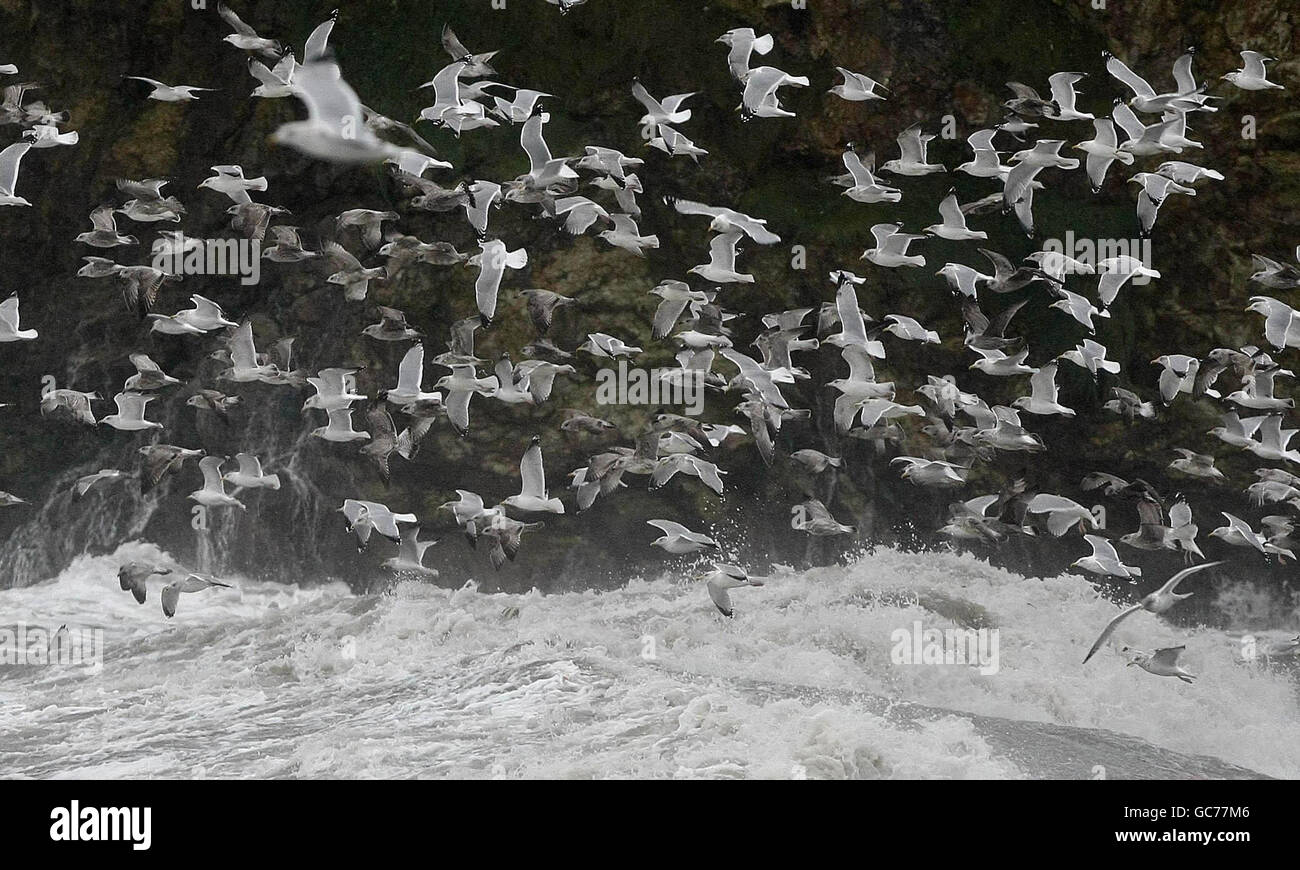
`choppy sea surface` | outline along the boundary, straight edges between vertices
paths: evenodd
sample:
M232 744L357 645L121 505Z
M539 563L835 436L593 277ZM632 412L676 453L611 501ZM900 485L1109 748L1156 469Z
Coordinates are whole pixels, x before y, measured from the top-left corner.
M723 619L686 571L631 581L613 592L494 594L403 580L383 594L356 596L339 583L308 588L235 579L236 588L184 595L174 620L162 615L155 586L143 607L118 588L117 565L132 559L169 559L152 544L130 543L108 556L83 556L48 583L0 592L0 626L102 627L105 656L97 669L74 664L0 666L0 774L7 777L946 778L1300 777L1300 712L1293 670L1243 659L1239 635L1211 628L1179 627L1143 611L1131 617L1089 665L1079 663L1098 632L1121 608L1079 577L1028 579L965 555L878 550L846 566L774 573L763 587L735 590L736 618ZM892 633L920 622L925 628L996 627L999 669L992 674L964 664L896 664ZM1184 665L1199 676L1193 686L1126 666L1119 644L1148 648L1185 644Z

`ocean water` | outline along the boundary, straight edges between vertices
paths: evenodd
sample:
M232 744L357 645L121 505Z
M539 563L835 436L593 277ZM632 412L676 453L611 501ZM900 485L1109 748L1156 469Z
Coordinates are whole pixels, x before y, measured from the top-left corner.
M1293 671L1243 660L1239 636L1218 629L1177 627L1145 612L1132 616L1087 667L1079 664L1090 643L1119 608L1079 577L1028 579L965 555L877 550L843 566L773 573L763 587L735 590L736 618L723 619L685 569L633 580L615 591L512 596L403 580L383 594L356 596L339 583L306 588L234 578L237 588L184 595L174 620L162 616L155 587L142 607L117 587L116 566L135 558L169 558L151 544L129 543L110 556L83 556L46 584L0 592L0 625L102 627L104 663L94 670L73 664L0 666L0 776L15 777L916 778L1300 777L1300 714ZM891 633L920 621L927 629L979 625L998 629L999 669L984 675L975 666L895 664ZM1199 676L1194 686L1127 667L1115 647L1122 642L1146 648L1185 644L1184 665Z

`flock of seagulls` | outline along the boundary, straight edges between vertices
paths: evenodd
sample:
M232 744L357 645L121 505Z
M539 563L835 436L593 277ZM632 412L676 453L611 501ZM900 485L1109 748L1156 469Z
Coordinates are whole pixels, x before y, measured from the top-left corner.
M521 291L534 340L493 362L475 355L475 333L498 323L501 287L529 263L528 251L493 233L494 213L513 207L552 224L557 235L593 235L619 256L645 257L661 240L641 230L638 197L655 182L647 160L598 143L557 157L546 142L549 93L496 81L495 51L471 52L448 25L440 34L449 61L420 89L430 102L409 125L368 108L346 81L329 45L338 12L312 30L301 51L260 34L222 3L231 49L246 53L253 100L297 99L307 116L276 128L271 143L332 165L385 165L402 193L403 211L348 209L316 240L291 223L288 210L261 201L270 183L236 165L219 165L198 188L226 200L235 237L268 241L260 257L288 268L316 270L347 305L365 306L374 292L407 268L475 269L473 313L448 325L446 351L424 359L430 324L411 323L399 308L371 303L378 321L362 330L374 342L408 344L395 384L371 396L357 382L362 367L342 360L315 372L293 368L292 338L260 351L250 321L228 318L220 303L196 294L175 314L158 310L164 285L181 277L129 259L140 239L118 227L181 223L187 208L163 178L117 180L122 204L97 206L75 243L115 256L87 255L78 276L115 283L148 330L188 341L225 335L214 356L227 367L211 382L182 384L140 351L129 356L136 371L113 398L117 412L97 418L98 393L56 388L42 396L41 413L148 435L138 477L147 489L197 463L203 484L188 497L206 509L247 511L247 492L280 489L280 478L249 451L229 459L165 442L147 407L162 391L187 388L195 411L228 419L243 384L309 391L302 410L322 421L310 434L390 476L394 454L408 463L440 419L461 435L469 431L475 401L534 406L547 402L558 378L581 380L580 353L600 367L645 353L628 337L596 331L567 351L548 335L557 317L580 317L577 300L541 287ZM1027 383L1027 393L1006 404L987 401L949 373L909 386L879 377L893 344L940 345L940 334L903 312L867 315L858 296L870 279L841 268L830 273L831 302L764 314L754 357L743 352L727 300L755 281L742 262L745 249L782 241L763 218L679 197L664 198L676 213L708 229L707 261L652 287L651 340L676 346L679 369L658 374L665 384L693 383L742 398L734 409L745 425L712 422L659 409L628 442L594 447L586 464L569 472L569 503L549 489L540 434L523 449L518 492L495 501L466 489L441 507L497 568L520 553L525 533L543 528L540 515L587 511L640 476L654 489L683 474L720 496L725 487L716 449L749 439L767 467L785 460L809 479L839 470L846 460L806 447L781 456L782 427L799 428L813 413L786 398L806 389L833 390L835 429L887 453L906 436L920 449L888 460L902 482L943 492L967 487L976 465L994 467L1000 454L1043 451L1033 419L1076 416L1057 387L1060 365L1077 366L1098 382L1121 374L1096 332L1126 287L1161 274L1133 256L1114 256L1091 264L1044 248L1017 264L991 248L980 222L1008 214L1030 238L1037 234L1033 203L1060 174L1083 170L1094 193L1111 186L1119 163L1137 188L1136 220L1146 236L1169 195L1196 196L1196 185L1224 179L1221 172L1172 158L1198 149L1188 121L1218 110L1208 83L1196 81L1190 49L1173 66L1173 89L1162 93L1109 53L1104 70L1132 96L1116 99L1107 118L1081 111L1077 87L1089 74L1065 71L1048 78L1050 97L1014 81L1002 123L968 135L971 158L952 169L987 184L987 196L964 204L952 188L937 205L938 222L911 232L898 222L876 222L861 260L867 270L926 268L930 238L969 244L976 265L948 261L938 271L963 314L971 371ZM1199 529L1185 500L1169 500L1148 483L1099 472L1082 480L1079 490L1136 503L1139 530L1118 537L1103 533L1091 511L1067 494L1031 492L1023 479L1007 480L1000 491L953 502L940 535L968 544L996 545L1013 536L1080 534L1093 551L1072 566L1091 574L1141 582L1115 545L1181 554L1189 566L1107 624L1084 662L1138 609L1161 615L1187 596L1179 584L1220 562L1200 562ZM1254 346L1162 355L1158 398L1113 385L1106 410L1138 426L1174 402L1206 399L1223 404L1222 424L1208 435L1273 464L1300 463L1284 420L1295 401L1274 394L1277 381L1295 376L1272 356L1300 346L1300 312L1272 295L1249 299L1273 353ZM898 156L880 164L851 145L842 155L844 174L828 179L855 203L888 206L912 197L908 179L951 172L928 154L935 134L912 122L897 134ZM777 50L773 36L742 27L722 34L740 124L795 117L781 99L786 89L811 87L811 77L751 63ZM22 128L21 139L0 151L0 205L25 207L19 165L29 150L77 145L66 114L26 99L31 83L6 86L0 121ZM447 187L433 178L455 170L424 137L439 129L457 137L500 125L516 127L529 170L511 179L466 179ZM431 576L418 516L372 501L348 498L338 510L363 551L377 534L398 547L383 565L399 574ZM644 111L636 122L646 148L701 163L709 152L687 136L693 92L654 97L651 84L633 79L629 95ZM1294 559L1296 521L1280 514L1263 517L1260 529L1226 512L1223 525L1208 534L1258 560ZM1078 327L1078 345L1044 360L1015 329L1015 315L1037 293ZM476 253L402 232L405 212L462 215L480 248ZM672 519L653 519L653 545L672 555L724 558L719 542ZM1300 478L1277 466L1260 468L1247 491L1254 504L1300 506ZM731 590L763 585L740 566L719 560L698 576L719 612L732 616ZM833 97L874 110L889 105L891 90L869 75L838 66ZM857 534L811 497L797 507L795 528L818 538ZM1274 293L1300 288L1300 267L1257 255L1252 284ZM623 440L618 427L585 409L571 408L559 429L576 437ZM1242 68L1220 78L1242 91L1274 91L1262 53L1242 51ZM1168 467L1177 474L1227 484L1211 453L1181 447ZM1154 674L1192 680L1176 663L1180 649L1125 650L1132 663ZM819 386L795 358L823 347L839 355L848 373ZM132 75L151 89L142 98L183 105L213 89ZM121 587L143 603L148 581L174 575L169 566L135 563L121 566ZM22 326L16 294L0 304L0 343L40 341L38 329ZM211 576L190 573L161 587L163 612L173 615L180 594L227 586ZM105 468L75 482L78 495L137 475ZM161 232L153 249L189 244L181 233ZM1012 293L1016 299L990 315L989 303ZM428 363L448 372L429 383ZM0 507L25 501L0 492ZM580 2L548 0L565 12ZM1055 137L1029 140L1043 126Z

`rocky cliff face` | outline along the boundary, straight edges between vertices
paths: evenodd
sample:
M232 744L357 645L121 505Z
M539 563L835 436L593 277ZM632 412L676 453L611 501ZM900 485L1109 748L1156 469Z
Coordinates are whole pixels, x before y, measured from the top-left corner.
M1001 119L1008 79L1039 87L1057 70L1087 71L1080 108L1103 115L1123 89L1103 72L1103 49L1164 85L1175 57L1195 44L1197 72L1222 99L1219 112L1193 120L1205 150L1183 156L1228 176L1165 204L1151 244L1159 281L1126 290L1098 335L1125 370L1099 386L1077 371L1062 370L1062 397L1080 416L1032 424L1050 446L1040 455L1011 454L973 473L967 498L1023 474L1034 488L1072 493L1083 473L1103 468L1189 496L1204 530L1245 501L1238 489L1171 480L1165 470L1177 445L1217 454L1234 481L1247 481L1255 464L1204 437L1217 412L1209 402L1181 401L1155 421L1130 425L1099 409L1116 383L1154 397L1156 355L1262 342L1260 319L1244 313L1251 252L1286 260L1300 225L1300 76L1291 3L1142 2L930 2L717 2L593 0L563 16L543 0L512 0L495 12L484 2L344 2L332 42L345 76L368 105L398 120L414 120L428 95L416 89L447 62L436 35L450 21L473 51L497 50L498 79L555 94L545 136L556 155L597 143L645 157L642 229L663 242L642 261L590 237L568 238L530 207L509 204L493 216L493 233L529 253L529 267L507 278L496 326L479 334L479 356L514 355L534 336L516 291L539 286L582 300L581 310L560 315L553 339L567 350L598 329L647 348L642 366L673 366L672 349L650 340L651 286L685 274L706 252L704 221L676 214L663 200L675 196L731 206L767 219L783 243L743 251L755 285L723 291L741 346L753 340L761 313L832 300L831 269L852 268L869 278L858 294L869 315L907 312L944 336L942 347L892 343L882 379L897 380L906 399L927 373L957 372L962 387L1008 403L1022 386L968 372L958 307L934 271L948 260L984 265L968 243L926 242L927 269L889 270L857 265L876 221L926 226L950 185L965 202L995 189L965 175L905 179L899 206L853 204L828 182L848 141L889 159L897 133L913 122L956 133L932 143L930 158L951 167L968 158L964 137ZM403 232L478 250L462 214L430 215L410 208L384 170L330 167L269 143L270 132L303 113L296 99L253 100L245 55L221 40L228 31L214 12L180 0L113 3L0 0L0 48L54 109L67 109L80 144L28 154L18 186L34 207L0 212L0 270L41 340L0 346L0 399L16 406L0 412L0 486L35 504L0 512L0 585L23 585L47 578L73 555L140 535L210 569L294 580L338 577L363 586L377 580L385 553L357 554L335 510L345 497L369 497L415 513L444 539L428 558L451 584L471 577L506 588L606 585L660 564L644 519L669 515L717 534L754 560L830 559L835 550L789 529L789 506L803 499L799 479L785 462L764 470L751 444L717 451L728 485L723 500L682 478L653 493L636 483L581 516L548 517L546 531L527 537L520 561L496 573L459 541L441 504L459 487L497 500L517 490L517 462L530 435L541 432L552 490L604 442L560 433L561 408L583 407L620 424L629 439L654 409L594 404L594 362L579 355L579 377L561 378L550 403L534 408L475 401L467 438L440 423L413 463L398 461L388 488L353 451L307 437L324 419L298 411L307 394L261 384L235 388L245 401L229 430L197 418L178 389L149 408L167 427L163 440L221 454L254 451L287 481L279 492L250 495L248 513L218 518L196 535L185 494L199 485L193 468L146 498L129 485L76 500L65 492L77 476L104 467L132 468L145 437L39 418L41 379L111 397L131 370L127 354L141 349L191 386L213 382L215 341L152 335L122 307L110 282L73 277L88 249L71 241L99 202L117 202L115 178L167 177L189 211L178 228L195 238L227 235L226 198L196 187L214 164L237 163L270 179L264 201L289 209L310 242L331 232L331 217L350 207L396 209ZM230 278L192 276L164 288L158 309L169 314L198 292L253 323L259 347L293 336L296 367L365 366L360 385L370 395L394 383L402 350L360 336L377 303L405 309L433 355L443 350L449 323L473 312L474 269L418 265L373 288L367 304L345 303L320 269L268 264L255 287ZM814 380L788 392L793 404L814 409L812 422L783 431L782 452L812 446L846 458L846 470L818 490L836 514L874 539L926 544L948 501L902 483L868 441L837 437L828 415L833 393L814 386L838 376L842 363L830 348L803 356ZM1010 216L972 221L1013 261L1071 228L1079 238L1137 238L1133 192L1117 171L1096 197L1081 173L1050 173L1036 206L1040 239L1026 239ZM770 63L811 79L811 88L782 91L797 119L740 121L718 34L742 25L776 36ZM453 135L420 127L456 170L438 179L510 179L527 169L516 126ZM710 153L697 164L644 148L628 86L637 75L657 94L697 91L685 131ZM1031 341L1033 363L1047 360L1078 342L1078 328L1038 290L1015 324ZM332 3L239 3L243 18L297 48ZM1242 93L1217 80L1245 46L1284 58L1273 68L1286 93ZM853 104L828 95L838 65L870 73L892 88L887 103ZM192 104L146 101L147 87L124 74L218 88ZM1023 570L1059 570L1066 549L1060 544L1009 552ZM705 419L736 423L733 394L711 396ZM110 253L141 263L159 225L136 225L140 246ZM1089 124L1044 124L1043 135L1090 139ZM900 452L924 453L929 443L911 426ZM1137 519L1119 506L1112 522L1132 528ZM1250 115L1258 135L1242 138Z

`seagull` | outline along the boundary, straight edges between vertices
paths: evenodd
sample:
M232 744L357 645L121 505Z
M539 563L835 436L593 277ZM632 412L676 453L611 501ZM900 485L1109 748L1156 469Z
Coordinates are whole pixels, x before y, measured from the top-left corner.
M370 437L369 433L355 431L352 427L352 410L349 406L342 408L332 408L327 410L328 422L326 426L314 429L311 434L324 440L337 443L345 443L353 441L368 441Z
M648 248L655 249L659 248L660 243L657 235L642 235L633 217L626 214L616 214L609 216L614 226L598 234L598 236L612 246L624 249L640 257L645 257L644 249Z
M842 464L842 458L832 457L813 449L801 449L790 454L790 459L796 462L807 471L814 474L822 473L828 468L840 468Z
M134 392L120 392L114 398L119 412L104 417L99 421L121 431L140 431L150 429L163 429L163 424L144 419L145 406L157 396Z
M1173 460L1168 467L1191 476L1214 479L1224 479L1223 473L1214 467L1214 457L1210 455L1199 454L1185 448L1173 448L1182 458Z
M0 306L0 343L9 342L35 340L38 336L38 331L34 329L21 329L19 325L20 320L19 309L19 300L16 290Z
M918 486L947 487L959 487L965 485L968 468L950 462L906 456L899 456L891 460L889 464L905 463L906 467L900 472L900 477Z
M752 54L767 55L774 46L773 37L769 34L759 37L752 28L737 28L728 31L715 41L729 46L728 67L732 77L744 84L750 73L749 61Z
M1052 104L1044 114L1048 119L1060 121L1083 120L1095 120L1093 115L1077 111L1076 106L1077 95L1074 84L1086 77L1087 73L1073 72L1058 72L1049 77L1049 85L1052 97Z
M164 615L169 618L174 617L181 593L191 593L203 591L210 588L233 588L230 584L218 581L209 576L196 573L189 573L185 578L172 581L162 588L160 597Z
M1197 192L1192 188L1181 185L1162 175L1144 172L1135 174L1129 181L1142 184L1143 188L1139 194L1137 213L1140 223L1140 232L1143 237L1149 236L1154 226L1159 209L1168 195L1172 193L1195 196Z
M471 546L475 546L478 531L484 528L489 519L501 513L501 507L486 508L482 498L475 493L463 490L456 490L459 499L441 504L439 508L452 511L455 521L465 532Z
M1061 537L1076 525L1096 530L1097 526L1096 520L1088 509L1070 499L1055 494L1039 493L1029 500L1025 507L1027 513L1040 514L1047 514L1048 531L1055 537Z
M1103 52L1106 62L1107 72L1129 88L1135 94L1127 103L1136 110L1146 113L1159 113L1174 109L1185 111L1196 109L1202 104L1203 99L1199 94L1200 89L1193 89L1190 93L1171 92L1163 94L1157 94L1150 84L1121 61L1108 52Z
M441 44L453 61L463 62L465 66L460 73L460 77L467 79L481 78L492 75L496 72L489 64L490 60L498 53L497 51L475 54L471 53L461 42L449 24L444 24L441 34Z
M1276 60L1255 51L1245 50L1240 53L1243 63L1242 69L1226 73L1221 78L1228 81L1239 89L1248 90L1285 89L1282 85L1268 81L1265 64Z
M93 426L97 423L91 408L91 401L100 400L100 396L93 392L83 392L67 389L53 389L42 396L40 407L42 416L61 411L66 413L76 420Z
M1044 117L1054 109L1052 101L1044 100L1034 88L1019 82L1012 81L1005 83L1007 87L1013 91L1016 97L1003 103L1004 107L1019 115L1031 117Z
M1278 411L1294 408L1295 404L1294 399L1274 397L1274 382L1276 377L1280 375L1292 376L1290 371L1275 368L1266 370L1256 369L1253 374L1243 379L1243 388L1224 397L1228 401L1243 407L1255 410Z
M903 315L889 314L884 319L890 323L883 327L883 331L894 335L905 340L918 341L925 343L938 344L940 340L938 333L934 331L925 329L921 324L912 318Z
M922 232L952 241L975 240L985 240L989 237L985 231L973 231L968 229L964 215L959 206L956 195L955 190L950 190L948 194L940 203L939 210L942 219L941 223L925 227Z
M1242 421L1244 432L1246 422L1256 423L1253 431L1259 432L1259 440L1248 437L1244 446L1252 453L1262 459L1300 463L1300 453L1288 449L1289 443L1298 430L1286 429L1281 428L1283 418L1279 413L1260 418L1253 418L1249 421Z
M1242 420L1234 410L1222 415L1220 425L1212 429L1207 433L1215 436L1229 445L1244 448L1248 448L1257 443L1252 436L1259 429L1261 424L1266 419L1263 415Z
M279 42L259 37L254 29L241 20L239 16L224 3L218 3L218 14L235 31L222 39L241 50L259 53L269 58L278 58L283 52L283 48Z
M277 474L264 474L259 458L252 454L240 452L235 457L239 465L236 471L223 475L223 480L240 489L249 488L263 488L273 490L280 490L280 480Z
M971 300L977 299L978 294L977 283L991 281L993 276L988 276L969 266L957 263L946 263L942 269L935 274L945 277L951 290L956 294Z
M689 156L698 164L700 156L705 156L710 152L699 147L691 140L676 130L666 125L661 125L657 128L659 135L650 139L645 143L647 147L653 147L671 156L682 154Z
M277 242L273 245L262 248L261 258L275 262L288 263L299 262L303 260L315 258L321 255L317 252L304 249L301 240L298 227L280 225L268 227Z
M102 469L93 474L81 477L76 481L73 488L78 497L82 497L93 487L101 481L109 481L118 480L126 477L126 473L116 469Z
M753 283L754 279L753 275L736 272L737 245L743 235L738 230L715 235L710 242L710 263L697 265L688 270L692 274L697 274L707 281L715 283Z
M521 373L517 373L508 353L503 353L494 369L498 387L491 397L506 404L535 404L536 401L529 389L528 379Z
M1086 571L1104 576L1111 576L1135 581L1142 573L1139 568L1123 565L1113 545L1106 539L1097 535L1085 534L1084 538L1091 546L1093 551L1091 555L1075 561L1070 567L1076 567Z
M657 519L647 521L648 524L661 530L665 534L651 542L651 546L657 546L669 553L676 555L682 555L697 552L705 549L720 550L719 545L715 540L703 534L692 532L685 526L670 520Z
M920 124L914 124L898 135L897 140L900 150L900 158L886 162L881 166L881 170L900 175L919 176L947 171L943 165L927 163L926 153L929 142L935 138L934 134L922 135Z
M1079 166L1079 161L1074 158L1062 157L1059 153L1061 146L1065 144L1064 140L1039 140L1032 149L1023 150L1013 155L1012 159L1015 163L1006 177L1004 187L1004 207L1009 210L1014 208L1022 199L1032 199L1032 189L1029 185L1044 168L1055 168L1065 170L1073 170Z
M670 334L687 306L697 307L708 303L708 297L703 291L693 290L684 282L673 280L666 280L655 287L648 293L658 296L661 300L652 318L652 337L660 341Z
M307 120L284 123L271 136L272 142L290 147L309 157L336 163L352 164L375 163L390 157L400 157L407 150L377 138L364 123L362 106L355 92L342 78L338 64L324 59L301 64L295 70L292 86L294 95L304 103L308 112Z
M889 202L901 202L902 194L900 190L880 183L873 175L873 167L866 165L854 151L850 150L843 154L843 162L849 173L849 180L844 195L858 202L866 203Z
M1030 350L1026 347L1013 355L1009 355L998 349L990 348L972 347L974 351L982 358L971 364L970 368L979 370L991 376L1006 377L1024 374L1034 375L1039 369L1024 364Z
M369 325L362 331L364 335L383 341L400 341L422 338L423 333L410 327L403 312L396 309L384 306L376 306L382 320L378 324Z
M146 492L158 484L166 475L177 473L181 470L186 459L203 457L204 453L202 449L192 450L165 444L156 444L140 448L138 452L144 457L144 467L141 476L142 491Z
M1228 524L1215 529L1209 533L1210 537L1217 537L1225 543L1233 546L1254 548L1266 557L1271 554L1284 558L1296 558L1292 551L1273 545L1261 534L1254 531L1249 524L1235 516L1226 512L1221 512Z
M369 541L372 532L376 532L394 543L401 544L402 538L397 523L406 523L413 524L419 522L413 513L395 513L383 504L363 500L346 499L338 511L344 513L347 531L355 534L358 540L358 550L363 552Z
M876 247L866 250L861 257L877 265L891 268L903 266L924 267L926 262L923 255L908 255L907 250L911 242L926 238L924 234L910 234L901 232L902 223L882 223L872 226L871 231L876 242Z
M335 220L335 228L337 232L349 227L357 229L366 248L372 250L379 248L382 241L382 225L384 221L396 221L400 216L395 212L358 208L343 211Z
M34 148L40 149L61 146L69 146L77 144L79 140L79 135L77 131L70 131L66 133L60 133L58 126L39 124L22 132L23 138L28 140Z
M1107 348L1094 340L1085 338L1082 342L1073 349L1059 354L1058 359L1069 361L1089 371L1095 380L1099 373L1103 371L1112 374L1118 374L1122 368L1119 362L1106 359Z
M1192 394L1200 365L1198 358L1180 354L1167 354L1153 360L1152 364L1161 365L1162 369L1159 380L1159 386L1162 400L1167 407L1180 393Z
M172 86L150 78L138 76L125 76L126 79L143 81L151 85L153 89L147 98L164 102L181 102L197 100L196 92L212 91L217 89L185 85Z
M762 580L750 577L744 569L734 565L723 563L714 563L712 570L696 575L694 580L704 580L711 599L719 611L729 619L734 615L729 590L742 587L764 585Z
M1224 180L1224 176L1218 171L1197 166L1193 164L1180 161L1168 161L1159 165L1156 170L1156 174L1165 176L1181 184L1192 184L1204 178L1220 181Z
M246 506L225 491L221 468L224 458L216 456L205 456L199 463L204 480L203 487L189 494L188 498L206 507L237 507L242 510L246 510Z
M843 81L830 89L829 92L845 100L856 102L874 100L886 100L884 96L875 92L878 89L888 92L887 88L868 76L837 66L836 70L842 76Z
M1125 255L1120 256L1104 259L1096 263L1095 268L1100 277L1098 288L1098 295L1103 307L1107 308L1112 305L1122 287L1137 275L1147 279L1162 277L1160 272L1146 266L1138 259Z
M197 186L201 189L209 189L227 196L237 205L250 205L252 201L248 191L266 191L268 186L266 177L247 178L241 166L232 164L211 167L216 174L204 180Z
M101 248L110 248L122 245L133 245L139 243L136 237L119 233L113 216L114 210L111 205L101 205L93 210L90 215L93 229L82 233L75 237L75 241Z
M573 433L582 433L601 434L616 430L617 426L609 421L592 416L585 412L574 409L565 409L566 419L560 426L561 431Z
M82 258L87 263L78 270L77 277L101 278L117 275L121 267L110 259L94 256L86 256Z
M671 204L678 213L689 215L703 215L711 218L710 230L716 233L723 234L739 231L750 237L755 243L763 245L778 244L782 238L768 229L766 220L755 218L725 207L710 206L694 201L679 199L672 199Z
M173 573L171 568L136 561L120 565L118 575L120 590L131 592L138 604L144 604L147 597L147 579L156 576L164 576Z
M819 499L812 498L798 506L803 512L803 517L797 517L798 524L794 528L813 536L822 537L856 533L855 526L842 524L835 520L823 503Z
M217 376L221 379L244 383L263 380L278 373L277 366L268 363L264 364L259 363L250 320L236 328L228 340L231 367Z
M1253 267L1257 270L1249 277L1249 281L1271 289L1290 290L1300 288L1300 268L1290 264L1284 264L1257 254L1252 254ZM1283 304L1268 297L1255 297L1252 299L1269 299L1278 305ZM1300 245L1296 251L1296 260L1300 263Z
M475 296L482 324L485 328L490 325L495 314L499 289L506 269L518 270L524 268L528 262L527 250L523 247L509 252L505 243L498 238L481 243L481 252L468 260L466 264L479 267L480 272L475 284Z
M975 177L1005 179L1011 168L1001 164L999 153L993 145L993 140L999 129L982 129L970 135L966 141L973 151L974 159L958 166L955 170Z
M448 420L460 436L468 434L469 424L469 407L472 396L476 394L492 397L500 387L497 377L493 376L479 379L474 365L451 365L452 374L442 378L435 384L435 388L448 390L444 400L447 408Z
M543 289L536 289L521 290L521 295L525 298L527 312L532 323L539 335L544 335L549 331L553 323L555 311L563 307L578 304L577 300Z
M628 345L619 339L604 333L597 332L588 334L588 340L576 349L585 351L597 357L616 359L622 357L629 357L642 352L642 348Z
M370 426L370 441L358 452L375 463L386 484L390 478L390 456L398 447L398 434L393 420L385 406L379 405L367 410L366 419Z
M670 96L660 101L651 96L639 79L633 79L632 94L646 109L646 114L639 119L638 124L645 127L682 124L691 118L691 109L681 109L681 104L695 93L687 93Z
M599 221L612 222L612 218L603 207L586 197L580 196L573 196L555 200L553 206L554 216L567 215L563 228L567 234L575 236L581 235Z
M486 523L481 531L481 535L488 540L490 545L489 556L494 569L498 570L508 560L514 560L521 545L523 532L542 528L542 523L527 523L511 519L502 511L487 515Z
M1061 415L1067 417L1075 417L1075 411L1059 403L1056 377L1058 364L1054 361L1043 366L1030 377L1031 396L1017 398L1012 406L1037 415Z
M250 75L258 81L259 85L251 92L250 96L269 99L281 98L291 96L293 91L291 86L293 73L297 65L292 53L287 53L271 68L251 56L248 60L248 68Z
M1112 110L1112 119L1125 133L1128 139L1119 146L1119 150L1135 156L1148 156L1179 151L1178 147L1163 141L1177 123L1177 119L1165 121L1150 125L1144 125L1127 105L1117 100Z
M628 157L618 150L599 146L585 146L585 155L576 162L577 168L584 169L599 173L604 177L613 179L616 183L614 189L624 189L636 175L625 170L644 165L643 159Z
M1146 671L1158 676L1173 676L1187 683L1193 683L1195 676L1178 665L1177 661L1181 652L1185 650L1185 646L1158 649L1151 653L1136 651L1133 658L1127 666L1137 665ZM1124 651L1130 651L1129 647L1124 647Z
M1106 174L1112 162L1117 160L1130 166L1135 160L1133 153L1120 149L1114 123L1109 117L1093 120L1095 133L1094 138L1077 144L1071 147L1087 152L1086 169L1094 193L1099 192L1103 186Z
M716 465L686 453L671 453L657 461L653 470L650 488L655 489L665 484L679 473L697 477L718 495L722 494L724 486L720 476L727 473L718 469Z
M525 188L532 190L544 190L554 185L578 178L578 174L568 164L572 158L554 158L543 136L543 124L550 117L538 107L522 126L520 139L521 145L529 159L530 171L520 179Z
M1094 316L1109 318L1111 313L1104 308L1098 309L1085 297L1057 287L1054 291L1060 298L1048 306L1063 311L1088 329L1090 333L1095 333Z
M386 272L383 267L365 268L355 256L334 240L323 243L321 252L334 272L326 279L328 283L345 287L345 298L351 301L360 301L366 298L371 280L386 278Z
M432 577L440 575L438 571L423 564L424 553L437 542L433 541L419 541L420 526L416 526L411 535L403 537L399 545L398 555L385 560L384 565L398 574L412 573Z
M741 106L737 107L741 113L741 121L745 122L755 117L794 117L794 113L781 107L777 97L778 89L785 86L807 87L810 83L809 78L802 76L792 76L777 68L768 66L762 66L751 69L746 77Z
M531 404L539 404L549 399L553 389L555 377L560 374L575 374L576 370L570 365L559 365L543 360L526 360L515 367L515 376L520 387L527 390L531 397Z
M165 374L162 370L148 355L139 352L130 354L129 359L138 372L126 380L123 387L127 391L141 391L156 390L171 385L179 385L181 381Z
M1044 275L1041 270L1025 266L1015 266L1004 256L998 252L979 247L979 251L994 267L994 276L980 275L983 288L999 294L1009 293L1022 288L1035 281L1043 279Z
M510 123L525 123L534 116L538 101L545 98L549 98L554 95L544 92L530 89L516 88L513 99L508 101L498 95L493 97L494 107L491 111L500 118Z

